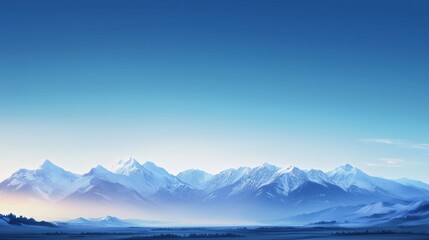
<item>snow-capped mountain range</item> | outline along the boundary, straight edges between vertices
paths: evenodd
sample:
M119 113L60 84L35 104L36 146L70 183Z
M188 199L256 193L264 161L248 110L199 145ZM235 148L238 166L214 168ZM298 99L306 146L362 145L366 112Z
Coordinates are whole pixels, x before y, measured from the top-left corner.
M151 162L141 163L132 158L120 161L109 169L99 166L91 169L88 173L81 175L67 171L47 160L36 170L21 169L0 183L0 196L17 196L21 198L29 198L58 203L66 202L93 203L115 206L133 206L134 208L163 210L175 207L195 212L214 211L220 215L228 213L241 215L248 218L265 219L287 216L321 210L326 208L356 204L368 204L378 201L401 200L423 200L429 198L429 185L413 180L390 180L371 176L348 164L339 167L329 172L317 170L303 170L293 166L279 167L267 163L254 168L243 167L236 169L228 169L214 175L195 169L187 170L175 176Z

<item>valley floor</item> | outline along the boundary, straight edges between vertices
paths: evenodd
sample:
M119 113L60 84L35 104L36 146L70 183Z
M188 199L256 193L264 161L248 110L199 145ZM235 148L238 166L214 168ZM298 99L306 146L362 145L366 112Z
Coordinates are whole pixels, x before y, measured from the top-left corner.
M70 239L107 240L111 239L130 240L173 239L220 239L224 240L245 239L263 240L290 239L391 239L429 239L429 231L426 226L401 229L376 228L364 229L357 229L329 227L299 228L289 227L229 228L56 228L34 227L0 227L0 239L4 240L37 239L55 240Z

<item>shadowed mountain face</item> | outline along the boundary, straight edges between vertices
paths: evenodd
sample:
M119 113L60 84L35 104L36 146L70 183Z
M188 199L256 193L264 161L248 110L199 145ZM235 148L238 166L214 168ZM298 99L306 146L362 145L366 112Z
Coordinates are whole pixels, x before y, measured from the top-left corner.
M20 216L19 217L11 213L7 215L0 214L0 226L12 226L10 225L17 226L30 226L49 227L55 227L55 224L49 222L43 221L36 221L35 219L26 217Z
M109 170L101 166L97 166L84 175L74 174L59 167L47 160L39 169L33 170L21 169L0 184L0 197L12 195L21 198L34 198L56 203L71 202L80 204L93 203L117 208L126 207L145 209L154 209L167 212L176 209L197 213L224 216L233 215L255 220L271 219L322 210L326 208L349 205L366 204L378 201L416 200L428 198L429 192L424 183L417 183L410 180L399 182L370 176L358 169L348 164L326 173L319 170L304 170L291 166L281 168L267 163L254 168L228 169L213 176L200 170L187 170L175 176L151 162L141 164L133 158L119 163Z
M339 226L350 226L354 227L359 226L377 226L382 227L403 226L424 226L429 224L429 201L407 201L393 200L389 202L376 202L368 204L349 206L343 206L330 208L307 214L299 215L292 217L283 219L279 219L272 222L278 224L283 224L292 222L301 224L318 223L334 223Z

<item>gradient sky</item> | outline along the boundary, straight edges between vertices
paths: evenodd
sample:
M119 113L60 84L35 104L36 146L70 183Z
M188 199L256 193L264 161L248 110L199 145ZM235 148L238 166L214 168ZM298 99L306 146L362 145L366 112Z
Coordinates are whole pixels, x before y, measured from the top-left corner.
M173 173L189 168L199 168L213 173L229 167L255 166L267 161L280 166L294 165L305 169L314 168L328 170L348 162L374 175L395 178L405 177L429 181L429 20L429 1L320 0L274 1L109 1L62 1L2 0L0 4L0 178L5 178L20 168L37 168L46 158L65 168L82 174L98 164L108 166L120 159L135 158L142 162L150 159Z

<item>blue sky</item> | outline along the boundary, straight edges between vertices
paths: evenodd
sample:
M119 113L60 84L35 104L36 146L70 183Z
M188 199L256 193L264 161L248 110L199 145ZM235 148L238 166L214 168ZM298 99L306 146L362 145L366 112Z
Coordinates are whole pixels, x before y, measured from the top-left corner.
M421 1L165 1L7 1L0 2L0 176L4 178L20 167L37 167L45 158L76 172L83 172L97 164L109 165L115 161L132 156L141 161L151 160L173 172L189 168L199 168L211 172L243 165L255 166L264 162L327 170L348 162L372 174L394 178L407 177L429 181L425 170L429 167L429 98L429 2Z

